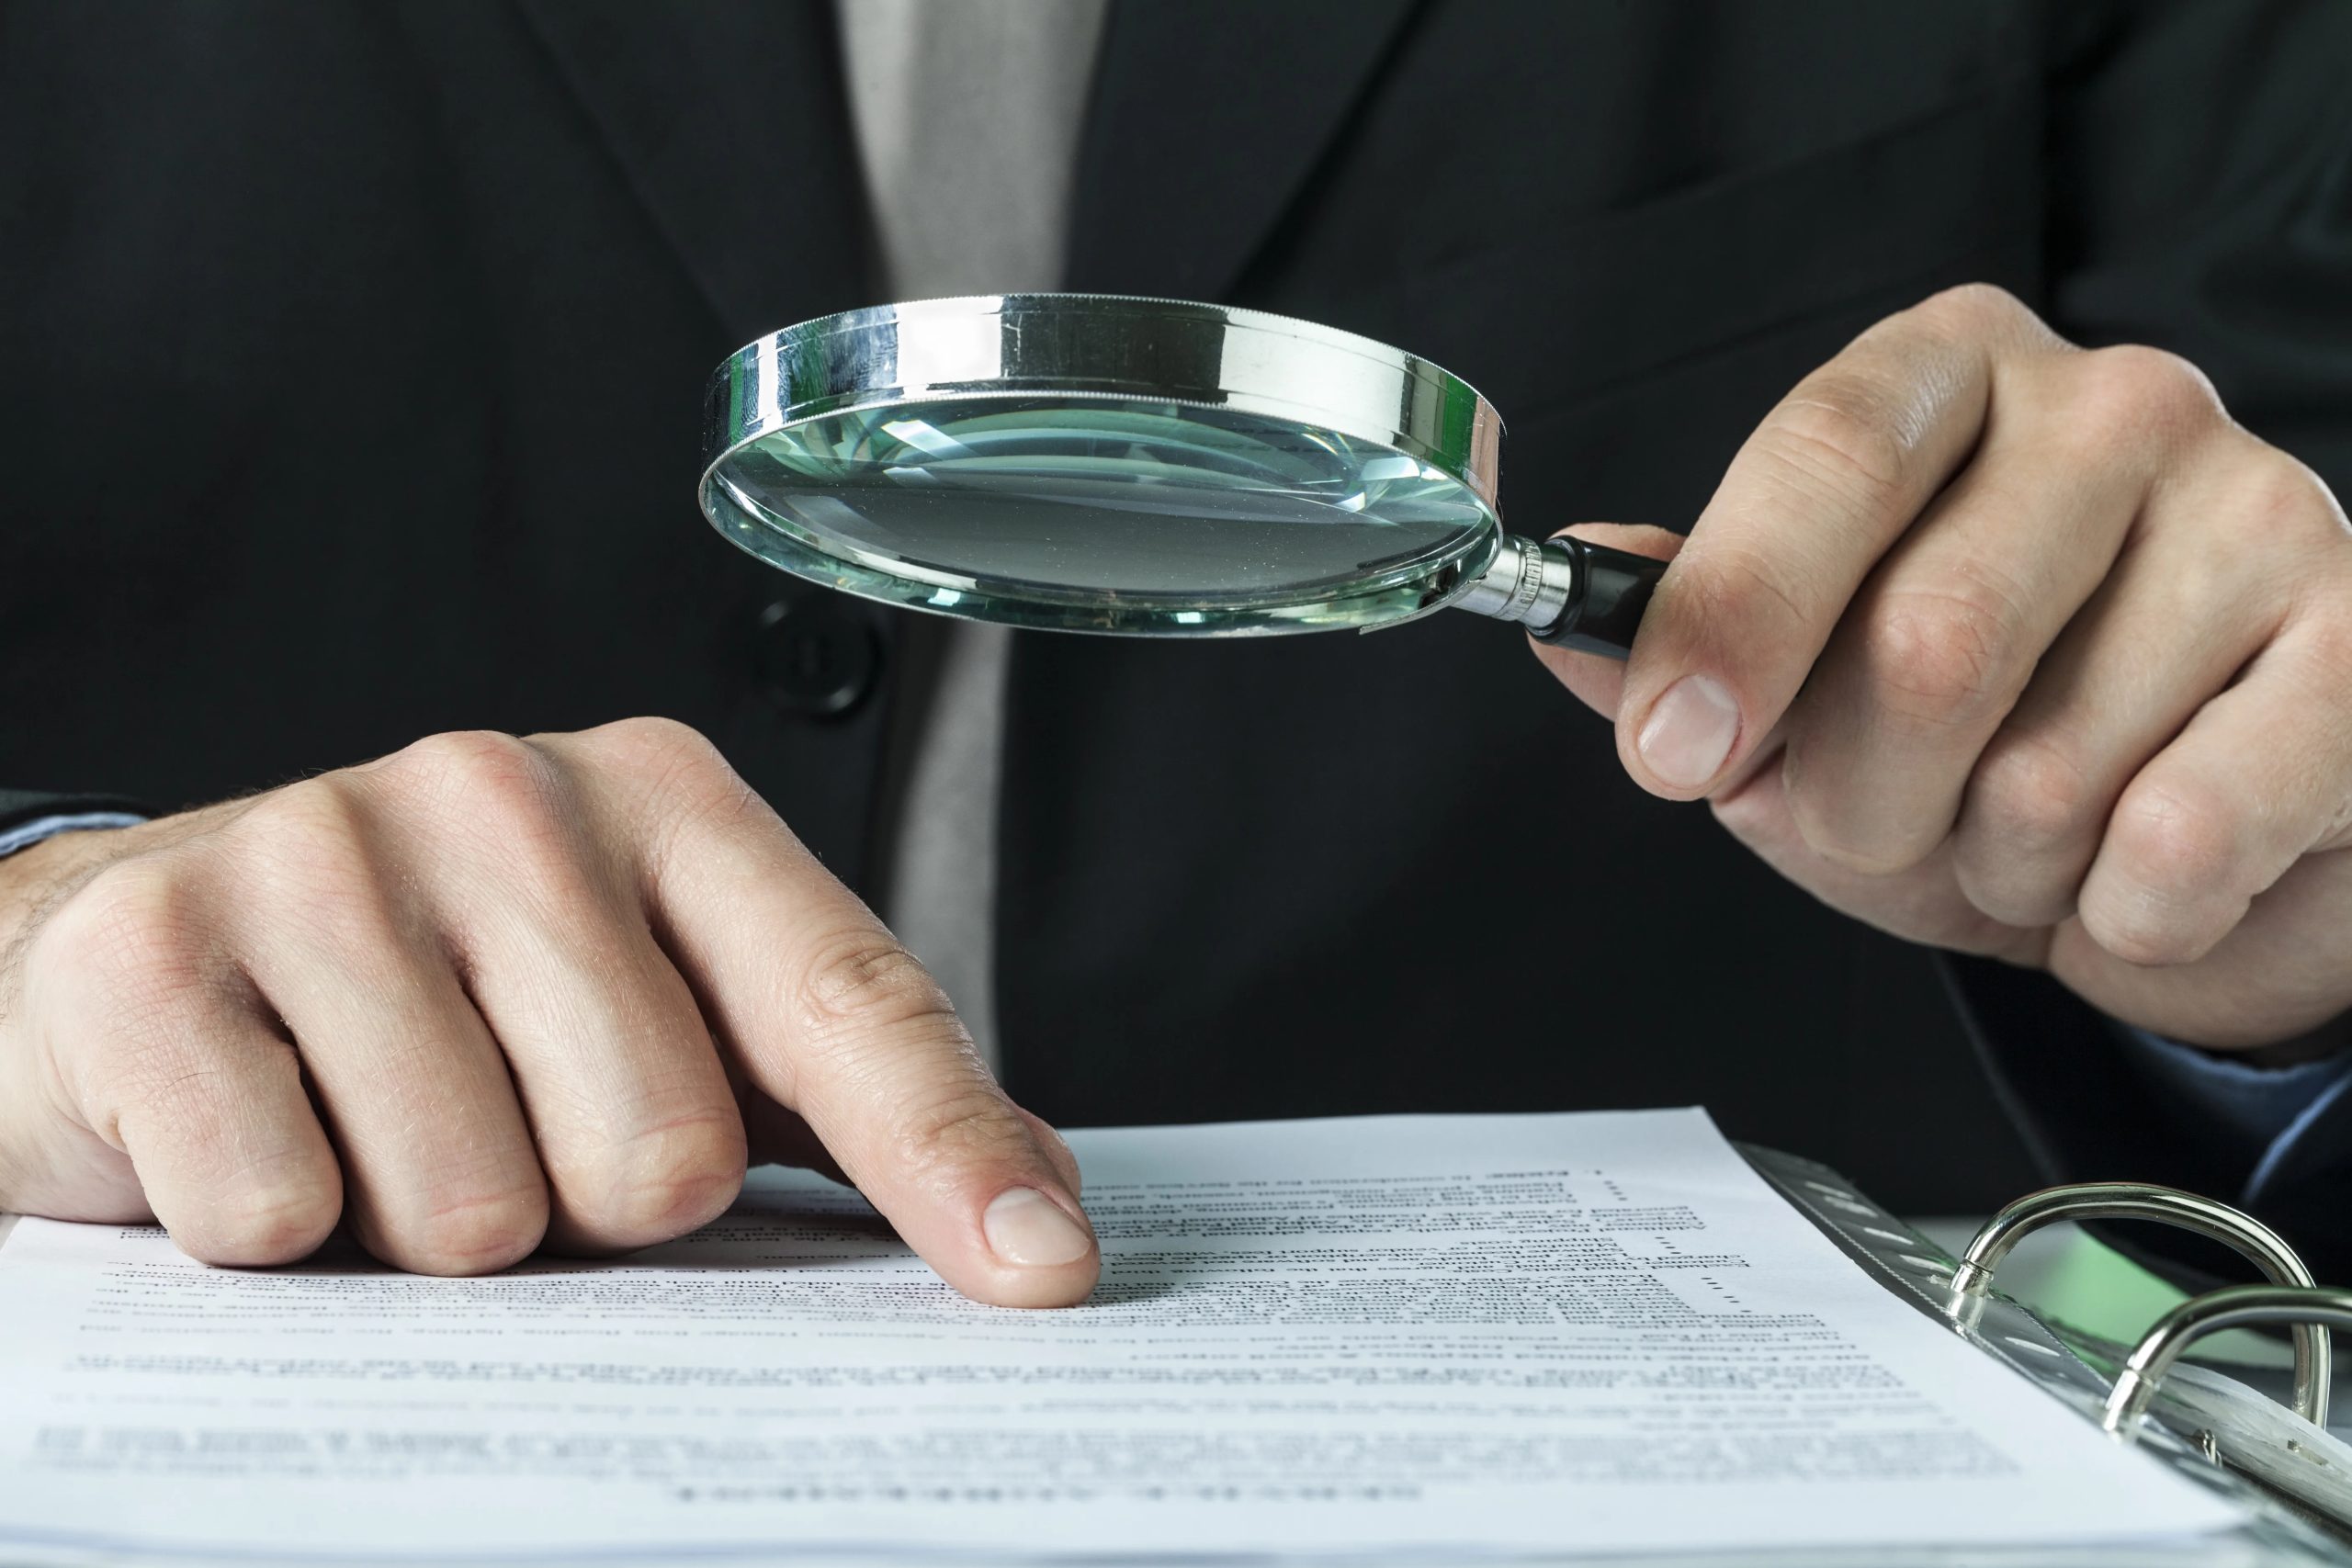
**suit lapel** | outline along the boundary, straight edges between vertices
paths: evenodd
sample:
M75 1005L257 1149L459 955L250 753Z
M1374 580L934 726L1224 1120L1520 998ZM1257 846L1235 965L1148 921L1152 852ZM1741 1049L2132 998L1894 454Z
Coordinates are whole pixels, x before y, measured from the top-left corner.
M873 270L866 209L842 82L838 39L829 0L651 7L629 0L514 0L665 236L734 337L747 337L807 316L865 302ZM1273 6L1222 0L1114 0L1075 181L1069 286L1216 299L1232 286L1298 194L1381 64L1400 39L1419 0L1285 0Z
M1216 300L1233 286L1294 200L1402 33L1418 0L1114 0L1105 34L1074 194L1069 288Z
M869 270L865 208L842 85L838 42L829 0L653 6L633 0L515 0L645 206L736 342L808 317L867 302Z

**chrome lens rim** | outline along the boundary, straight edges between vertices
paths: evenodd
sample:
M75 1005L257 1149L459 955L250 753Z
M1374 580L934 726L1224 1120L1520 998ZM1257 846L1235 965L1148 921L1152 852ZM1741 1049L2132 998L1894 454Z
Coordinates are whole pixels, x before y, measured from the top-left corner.
M1476 389L1433 363L1354 333L1266 312L1170 299L1088 294L1011 294L905 302L851 310L797 324L743 345L713 372L706 401L701 510L725 537L775 567L862 597L961 616L1068 629L1147 634L1244 635L1385 625L1446 604L1483 572L1499 540L1497 485L1503 422ZM1330 432L1414 457L1464 487L1487 523L1448 550L1358 582L1205 603L1136 594L1108 604L1092 595L890 566L765 509L729 479L730 459L766 438L817 420L889 407L1027 397L1215 409Z

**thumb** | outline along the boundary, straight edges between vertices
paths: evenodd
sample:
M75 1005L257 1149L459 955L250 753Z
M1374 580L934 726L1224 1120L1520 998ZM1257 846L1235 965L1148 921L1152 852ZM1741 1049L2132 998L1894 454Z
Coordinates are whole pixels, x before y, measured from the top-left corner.
M1604 718L1615 721L1626 667L1623 660L1564 647L1555 647L1531 641L1530 645L1538 659L1569 691ZM1670 561L1684 544L1683 536L1669 530L1649 525L1584 522L1561 530L1561 534L1627 552Z

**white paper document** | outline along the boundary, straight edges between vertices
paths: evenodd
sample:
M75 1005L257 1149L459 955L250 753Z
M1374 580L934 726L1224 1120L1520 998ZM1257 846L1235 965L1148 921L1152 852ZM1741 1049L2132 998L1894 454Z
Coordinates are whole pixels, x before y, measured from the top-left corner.
M0 1547L292 1557L962 1551L986 1553L1586 1552L1940 1540L2062 1542L2176 1536L2233 1523L2226 1505L2097 1428L1883 1291L1778 1197L1697 1112L1369 1119L1073 1134L1107 1267L1091 1304L1051 1314L980 1308L940 1285L854 1194L804 1174L761 1172L732 1213L695 1236L606 1265L544 1261L474 1281L399 1276L343 1255L291 1269L233 1272L191 1264L158 1231L23 1222L0 1252Z

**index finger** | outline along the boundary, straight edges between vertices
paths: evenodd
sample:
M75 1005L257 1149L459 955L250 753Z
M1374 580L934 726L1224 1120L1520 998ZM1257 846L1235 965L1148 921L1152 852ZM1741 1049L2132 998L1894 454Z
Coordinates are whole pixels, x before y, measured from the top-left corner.
M2022 307L1996 288L1952 289L1876 324L1796 387L1746 440L1656 592L1629 658L1618 717L1620 754L1632 776L1655 793L1679 799L1703 795L1736 771L1781 717L1866 575L1967 457L1986 422L1996 345L2031 332L2049 336Z
M1080 1205L1038 1132L996 1084L940 987L870 912L805 849L699 735L664 721L629 721L569 739L573 746L629 758L590 784L628 825L656 937L692 986L710 1029L755 1086L807 1122L859 1190L948 1283L973 1299L1006 1306L1059 1306L1084 1299L1099 1274L1099 1253Z

